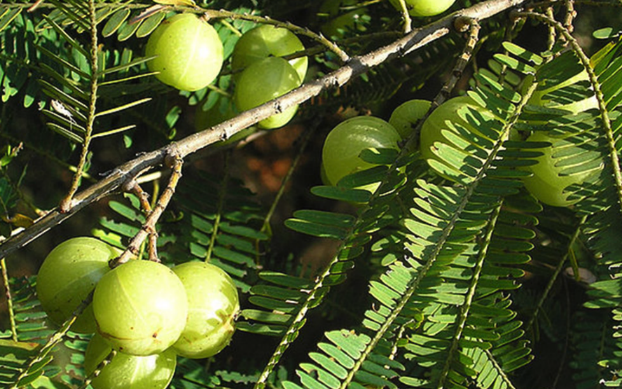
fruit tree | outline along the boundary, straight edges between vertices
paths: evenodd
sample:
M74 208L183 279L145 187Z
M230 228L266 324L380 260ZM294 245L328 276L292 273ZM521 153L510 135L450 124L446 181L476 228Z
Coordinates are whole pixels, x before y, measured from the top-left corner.
M0 388L139 388L316 389L331 388L495 388L601 388L622 386L622 5L618 0L297 0L0 0Z

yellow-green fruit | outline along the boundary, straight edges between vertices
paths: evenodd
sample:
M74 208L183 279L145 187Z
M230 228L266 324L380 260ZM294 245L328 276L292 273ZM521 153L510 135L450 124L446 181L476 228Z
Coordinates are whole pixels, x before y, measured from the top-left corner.
M408 11L411 16L422 17L434 16L442 13L449 9L454 4L455 0L405 0L405 4ZM389 0L397 10L401 10L401 6L399 0Z
M180 90L191 91L202 89L211 83L219 75L223 62L223 46L218 34L212 26L192 13L185 13L176 15L162 22L160 26L151 34L146 47L146 57L157 56L148 62L149 71L160 73L155 76L162 82Z
M184 285L188 299L189 310L187 323L179 339L173 346L174 350L181 356L194 359L210 357L218 353L227 346L235 330L234 320L239 310L239 300L236 286L226 272L214 265L201 262L188 262L172 268L175 273Z
M60 244L49 253L38 272L36 290L43 309L53 323L59 325L71 317L80 304L87 298L101 278L110 271L109 261L119 255L120 251L93 237L78 237L66 241ZM96 328L91 304L90 303L70 328L73 332L92 333Z
M580 82L590 80L587 73L585 70L557 84L545 89L539 89L535 90L529 100L529 104L552 108L565 110L569 111L573 114L577 114L592 109L598 109L598 102L595 95L583 99L578 101L566 102L558 103L551 95L552 93L561 89ZM531 75L526 77L522 86L523 92L530 88L533 84L534 80L534 76Z
M322 163L326 177L330 184L335 185L345 176L353 173L371 168L377 165L363 161L360 157L361 151L372 148L391 148L399 150L400 135L395 128L380 118L368 116L358 116L344 121L338 125L327 135L322 152ZM376 189L377 185L367 185L365 189L372 191Z
M300 86L301 82L297 72L286 60L276 57L269 57L260 61L252 63L243 71L237 84L234 97L237 108L242 111L246 111L279 97ZM263 120L258 123L259 127L266 129L272 129L281 127L289 122L296 113L298 106L294 106L288 108L283 111Z
M102 277L95 290L93 298L93 310L99 332L115 349L128 354L142 356L157 354L172 346L178 339L185 326L188 313L188 304L184 286L172 270L162 264L145 260L132 260L115 268Z
M389 122L398 132L403 139L407 139L413 131L415 125L428 111L431 105L431 101L417 99L413 99L405 102L396 108L392 113Z
M442 130L456 132L450 128L450 124L454 125L458 124L475 133L482 135L477 129L479 121L486 122L495 120L495 116L476 103L469 96L461 96L450 99L434 110L422 125L420 140L420 149L422 157L426 159L435 159L443 163L441 158L437 157L433 152L436 147L434 142L450 143L446 137L442 134ZM477 120L478 123L471 123L467 121L465 115L466 111L466 107L473 109L478 115L471 120Z
M104 366L98 376L92 380L91 385L94 389L165 389L172 380L176 366L176 354L171 348L161 353L148 356L133 356L119 352L111 359L110 363ZM102 361L109 355L112 349L104 338L97 334L90 340L85 353L84 367L86 375L91 375Z
M565 207L576 203L580 199L569 199L570 194L564 191L570 185L583 183L591 174L591 172L586 172L572 175L560 176L560 173L566 168L558 165L562 162L562 159L553 155L562 150L569 150L578 148L565 140L551 137L545 133L539 132L535 132L526 140L536 142L551 142L553 146L536 150L543 153L542 156L535 158L539 164L530 166L526 169L533 173L532 176L523 178L524 185L535 197L543 203L554 206Z
M276 27L272 25L265 24L254 28L244 33L237 42L232 55L232 67L234 70L243 69L254 63L262 60L268 57L283 57L306 50L304 46L298 37L290 31L284 28ZM308 66L308 58L305 56L289 60L290 65L297 71L300 80L304 80ZM236 73L235 80L239 82L239 73Z

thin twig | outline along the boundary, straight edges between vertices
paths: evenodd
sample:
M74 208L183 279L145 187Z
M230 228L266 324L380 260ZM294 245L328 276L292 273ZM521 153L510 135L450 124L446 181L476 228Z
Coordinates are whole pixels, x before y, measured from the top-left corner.
M297 26L289 22L278 21L265 16L252 15L248 14L241 14L224 10L202 10L202 11L208 19L217 19L224 18L236 20L237 19L251 21L258 23L268 24L287 29L298 35L306 36L324 46L329 50L336 54L344 64L350 60L349 55L333 42L322 35L305 28Z
M144 212L147 217L152 213L152 207L149 201L149 194L145 191L142 188L135 180L131 180L126 186L127 190L131 192L136 195L139 201L140 205ZM150 233L148 237L149 237L148 252L148 256L149 260L153 261L158 262L157 245L157 233Z
M148 215L145 222L139 231L132 239L123 253L118 257L110 261L110 266L113 268L126 262L139 253L139 249L146 238L150 235L157 236L156 224L171 200L182 175L181 171L183 164L183 159L174 154L170 154L166 159L166 164L170 166L172 170L167 187L165 188L152 211ZM149 259L158 262L159 260L157 257ZM152 247L149 249L154 251Z
M225 152L224 171L224 176L221 182L218 197L218 203L216 215L213 225L212 233L210 239L205 257L205 262L208 263L210 262L214 247L218 236L223 213L224 213L225 198L228 192L228 186L230 175L230 165L231 151L229 150Z
M15 316L13 306L13 302L10 287L8 274L8 270L6 264L6 259L2 258L0 261L0 267L2 271L2 277L5 288L5 294L7 301L7 309L8 309L12 340L16 342L18 341L17 334L17 329L15 320Z
M400 8L399 12L400 11L404 20L404 33L407 34L411 32L412 30L412 22L405 0L398 0L398 1Z

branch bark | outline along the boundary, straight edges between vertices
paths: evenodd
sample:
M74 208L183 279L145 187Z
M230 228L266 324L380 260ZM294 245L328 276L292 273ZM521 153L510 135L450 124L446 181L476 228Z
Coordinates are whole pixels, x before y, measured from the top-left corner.
M158 149L141 155L117 167L104 178L74 196L68 207L69 211L62 214L57 208L35 221L32 225L10 237L0 244L0 258L4 258L38 238L52 228L62 223L85 207L111 194L118 192L125 182L136 178L145 172L163 163L167 156L185 157L222 139L227 139L240 131L292 106L300 104L328 89L341 87L353 78L366 72L370 69L396 57L404 56L448 34L453 27L454 21L460 17L472 18L478 21L487 19L525 2L527 0L489 0L456 12L426 26L414 30L390 44L364 55L352 57L344 66L323 77L307 83L283 96L241 114L234 118Z

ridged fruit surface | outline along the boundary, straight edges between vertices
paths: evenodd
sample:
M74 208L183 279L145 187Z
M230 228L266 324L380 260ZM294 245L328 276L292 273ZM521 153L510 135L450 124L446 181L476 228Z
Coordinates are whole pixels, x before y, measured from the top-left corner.
M88 296L102 277L111 270L108 263L112 259L119 255L120 251L96 238L88 237L76 237L68 240L58 245L48 254L38 272L36 290L43 309L54 324L59 325L71 317L73 313ZM73 332L90 333L95 332L96 327L91 304L90 303L70 328Z
M170 349L161 353L148 356L134 356L118 352L92 381L91 385L93 389L165 389L172 380L176 366L176 353ZM87 375L92 374L98 366L110 353L112 349L105 339L97 334L89 342L85 354L84 368Z
M132 355L145 356L162 352L176 342L185 326L188 312L188 304L184 286L172 270L162 264L144 260L132 260L115 268L104 276L96 287L93 298L93 309L99 333L117 350Z
M173 270L184 285L188 299L189 312L187 323L179 339L173 347L180 356L196 359L209 357L215 355L227 346L235 330L234 323L235 316L239 310L239 301L237 289L233 282L227 273L217 266L202 262L188 262L177 266Z
M147 62L150 72L160 72L155 76L163 83L185 91L193 91L201 89L210 84L218 75L222 67L224 51L222 43L217 32L212 26L195 15L190 13L176 15L162 22L158 28L151 34L147 43L145 55L148 57L155 56L157 57Z

